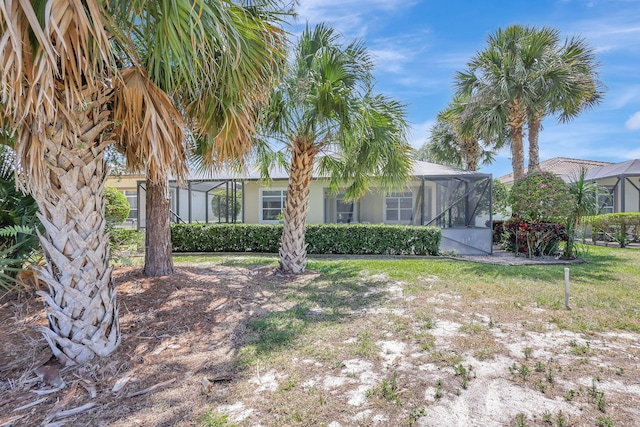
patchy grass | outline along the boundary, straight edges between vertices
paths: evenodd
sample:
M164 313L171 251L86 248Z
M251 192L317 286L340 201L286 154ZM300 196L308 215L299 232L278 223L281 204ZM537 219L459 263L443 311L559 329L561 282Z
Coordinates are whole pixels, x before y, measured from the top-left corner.
M593 247L586 256L588 263L571 266L571 311L564 307L564 265L500 266L434 258L404 257L310 258L306 275L285 277L274 271L278 257L262 255L220 256L176 256L177 275L166 278L127 277L118 279L125 335L122 348L112 359L118 368L112 378L105 374L101 394L110 403L102 404L94 418L127 427L137 425L249 426L357 425L578 425L627 426L640 395L635 384L640 372L640 296L640 251ZM111 389L118 376L131 368L141 380L126 387L142 387L177 377L174 387L137 399L138 407L118 396L115 405ZM7 307L3 328L14 334L10 326L22 321L26 327L32 315L25 307ZM0 403L14 390L12 380L0 383ZM93 418L86 416L73 423L92 425ZM14 345L6 345L8 354L22 354ZM6 405L8 413L25 402Z

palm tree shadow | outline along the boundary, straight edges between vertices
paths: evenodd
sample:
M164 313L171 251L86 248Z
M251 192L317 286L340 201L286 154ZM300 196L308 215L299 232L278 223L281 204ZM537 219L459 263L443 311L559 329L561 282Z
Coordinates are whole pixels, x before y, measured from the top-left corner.
M324 271L308 273L311 277L306 280L299 280L299 276L284 276L278 280L276 293L282 303L281 307L272 306L248 318L236 328L235 334L238 338L234 347L238 357L238 369L246 367L248 353L250 360L263 357L293 346L301 336L323 324L329 325L343 322L355 313L380 305L385 300L387 281L379 278L363 278L358 268L340 263L322 267Z

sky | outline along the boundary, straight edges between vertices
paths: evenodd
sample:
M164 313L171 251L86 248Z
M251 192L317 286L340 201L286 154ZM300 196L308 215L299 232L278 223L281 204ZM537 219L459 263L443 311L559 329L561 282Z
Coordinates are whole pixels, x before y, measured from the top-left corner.
M487 37L499 29L515 24L534 26L551 26L560 30L562 38L580 36L596 51L599 64L599 77L606 87L604 99L599 105L570 122L561 124L553 117L546 118L539 139L541 160L557 157L564 157L619 162L640 157L640 0L536 0L490 0L486 1L438 0L299 0L297 21L287 30L298 35L307 23L312 26L321 22L328 23L342 34L345 42L361 38L375 58L376 91L391 96L407 105L408 119L411 125L409 140L416 149L426 142L438 112L446 107L454 95L453 79L455 72L464 70L471 57L486 46ZM495 163L480 170L498 177L511 172L510 152L506 150L499 153Z

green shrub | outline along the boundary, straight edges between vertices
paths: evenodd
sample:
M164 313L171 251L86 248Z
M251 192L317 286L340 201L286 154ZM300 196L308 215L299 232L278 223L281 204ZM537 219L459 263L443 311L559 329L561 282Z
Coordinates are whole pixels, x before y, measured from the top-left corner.
M520 253L523 253L529 257L538 256L557 255L559 252L560 241L567 241L568 236L564 225L551 222L539 222L525 221L518 217L513 217L504 222L503 248L508 251Z
M125 196L114 187L109 186L105 186L105 216L108 226L119 225L129 216L130 210L130 206Z
M625 247L631 240L637 240L640 234L640 212L626 212L624 213L617 213L603 214L584 218L583 222L592 226L593 238L595 239L598 234L602 234L604 238L609 238L618 243L621 247Z
M527 221L548 221L556 218L565 217L570 214L575 203L574 198L569 189L569 185L560 178L552 173L541 171L535 171L522 178L515 181L509 196L513 214Z
M11 149L5 146L0 146L0 293L12 289L15 285L17 276L24 266L37 258L40 252L40 243L35 230L44 231L37 216L38 206L34 199L29 195L25 194L16 187L14 170L15 154Z
M509 190L499 179L494 179L492 183L492 211L493 215L507 215L509 211Z
M307 226L306 235L307 251L311 254L393 254L438 255L441 233L440 228L425 226L373 225L365 224L311 224ZM173 250L177 252L255 252L278 253L283 226L279 224L174 224L172 228L172 240Z
M144 233L134 228L114 228L109 231L109 237L112 253L126 250L129 251L141 251L144 247Z

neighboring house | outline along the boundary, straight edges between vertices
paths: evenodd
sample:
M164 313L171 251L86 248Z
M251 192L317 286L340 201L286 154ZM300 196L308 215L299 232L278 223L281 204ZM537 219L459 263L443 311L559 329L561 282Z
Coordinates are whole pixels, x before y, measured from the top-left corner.
M538 163L541 171L550 172L560 177L567 182L571 182L580 172L582 168L589 170L613 164L610 162L588 160L560 157L555 157ZM510 188L514 181L513 173L511 173L500 177L497 179ZM529 170L525 169L525 175Z
M307 223L374 223L424 225L434 225L443 228L443 242L440 248L464 254L484 254L492 252L490 203L491 197L491 175L461 170L431 163L418 161L414 165L413 180L402 190L387 195L374 189L355 202L346 201L343 194L328 194L328 179L316 176L311 184L309 210ZM193 174L188 179L185 186L179 188L175 182L170 182L171 216L173 222L200 223L221 222L278 223L280 213L284 208L288 179L286 171L273 168L269 187L262 181L257 170L249 170L244 173L217 172L209 175ZM144 176L139 175L111 176L107 183L121 190L130 201L132 209L128 225L140 228L145 228L145 185ZM237 199L241 201L239 212L234 212L236 205L230 201ZM225 203L212 203L214 198L225 198Z
M609 194L604 196L599 204L601 213L624 212L640 212L640 159L635 159L624 162L612 164L588 171L586 178L608 189Z
M580 172L581 167L587 169L586 179L594 182L607 189L609 193L603 194L599 197L598 206L599 213L628 212L640 212L640 159L636 159L618 163L556 157L540 163L540 169L554 173L567 182L573 182ZM513 185L513 174L508 174L497 178L507 186Z

